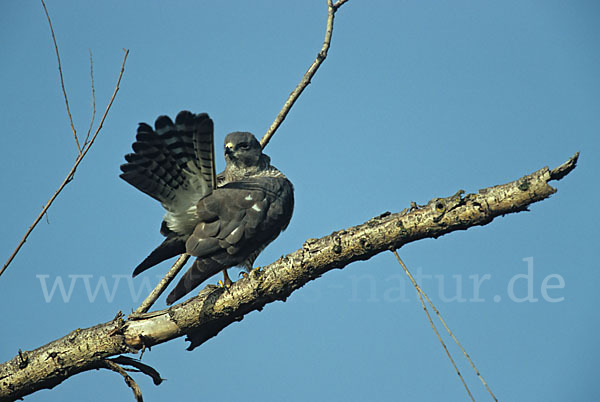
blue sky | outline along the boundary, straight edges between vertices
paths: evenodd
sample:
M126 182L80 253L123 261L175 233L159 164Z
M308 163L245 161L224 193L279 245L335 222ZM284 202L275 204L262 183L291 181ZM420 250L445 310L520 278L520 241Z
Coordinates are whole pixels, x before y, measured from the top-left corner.
M600 111L600 5L593 1L350 1L338 12L330 55L265 151L296 186L296 207L290 227L256 261L260 266L300 247L304 240L357 224L386 211L397 212L415 202L504 183L548 165L553 168L581 150L580 166L562 181L554 184L559 193L521 213L500 218L489 225L409 244L399 252L438 307L500 400L589 401L600 399L596 381L599 283L597 219ZM47 0L59 44L66 86L77 130L86 132L91 112L88 49L93 51L97 109L101 115L114 87L124 48L131 49L120 91L96 144L60 197L0 281L0 310L4 322L0 345L1 362L55 339L70 331L110 320L120 310L128 314L142 300L135 295L169 268L166 263L133 280L128 278L134 266L162 240L158 230L163 212L159 204L118 178L123 155L129 152L138 123L185 109L212 115L218 150L226 133L245 129L261 137L321 47L326 17L325 0L233 2L88 1L64 2ZM236 323L193 352L187 352L182 338L154 348L142 358L168 380L156 388L149 379L135 374L147 401L182 400L284 400L407 401L467 400L467 396L427 322L415 294L390 252L327 274L293 294L285 303L276 302ZM0 17L0 114L5 131L0 135L3 224L0 233L0 254L4 260L73 164L76 150L65 112L51 39L41 4L36 1L2 2ZM53 389L26 397L29 401L130 400L130 392L117 374L105 371L79 374ZM446 340L477 400L491 400L456 348ZM50 291L61 280L66 293ZM473 281L482 281L477 296Z

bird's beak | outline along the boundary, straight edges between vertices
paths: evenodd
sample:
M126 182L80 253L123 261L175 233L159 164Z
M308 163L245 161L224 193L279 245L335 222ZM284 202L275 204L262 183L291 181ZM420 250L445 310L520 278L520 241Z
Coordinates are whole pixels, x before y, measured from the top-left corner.
M229 143L225 144L225 155L229 155L233 154L233 147L234 147L233 143Z

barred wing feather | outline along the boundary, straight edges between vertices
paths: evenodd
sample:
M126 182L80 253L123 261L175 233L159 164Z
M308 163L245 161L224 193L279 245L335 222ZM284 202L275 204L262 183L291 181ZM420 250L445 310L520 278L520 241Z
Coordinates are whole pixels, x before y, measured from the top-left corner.
M120 167L123 173L119 176L132 185L160 202L166 210L165 222L169 230L182 234L191 233L197 221L196 205L199 200L212 192L215 187L216 178L214 156L213 122L206 113L194 114L188 111L182 111L177 115L175 123L167 116L160 116L156 121L154 130L147 124L143 123L139 125L135 142L132 147L134 152L125 156L127 162Z

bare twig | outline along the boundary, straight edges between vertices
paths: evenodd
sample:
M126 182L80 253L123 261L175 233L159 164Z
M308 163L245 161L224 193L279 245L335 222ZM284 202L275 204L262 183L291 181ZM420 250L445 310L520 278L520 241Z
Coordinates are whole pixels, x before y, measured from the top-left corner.
M29 228L9 258L0 271L0 277L10 264L26 241L28 237L47 211L59 194L64 188L73 178L76 170L83 159L93 144L102 127L119 89L119 87L123 73L129 50L124 49L125 53L120 71L114 91L104 113L96 130L86 146L83 149L81 154L77 158L73 166L57 190L45 205L40 213Z
M424 292L416 282L411 274L399 256L396 250L392 250L393 253L409 278L416 290L421 304L430 324L443 348L450 361L472 401L475 402L475 400L464 379L454 361L435 325L424 302L423 297L424 295L429 302L429 299Z
M441 339L438 332L433 323L421 296L422 294L434 311L448 333L461 350L470 364L472 368L491 396L496 402L498 401L485 380L466 351L450 329L436 307L425 293L416 282L399 256L395 249L393 252L398 261L416 289L424 309L434 330L452 362L468 392L472 399L473 398L464 381L448 352L445 345Z
M57 59L61 85L62 90L64 97L67 112L69 120L74 137L78 152L78 155L81 155L82 151L77 135L76 131L71 114L64 82L62 70L60 57L57 43L51 20L45 4L44 0L41 0L49 25L52 37Z
M108 359L99 360L97 364L97 368L103 368L111 370L118 373L122 375L126 383L131 389L137 402L143 402L143 399L141 391L139 387L133 378L127 374L127 373L123 368L113 361Z
M83 144L84 148L87 145L91 131L92 130L96 112L95 91L94 77L93 66L93 61L92 52L89 48L90 60L90 70L91 84L92 106L92 116L90 121L90 125Z
M274 121L260 141L262 148L264 149L278 128L282 123L290 110L303 91L310 83L312 78L315 74L320 66L326 58L330 45L332 36L335 11L348 0L340 0L333 5L332 0L327 0L328 8L328 17L326 25L326 29L325 38L321 49L316 58L292 93L290 94L283 107L276 117Z
M147 375L152 378L154 385L160 385L163 380L158 372L154 368L135 359L125 356L118 356L118 357L107 359L112 361L120 365L126 365L131 366L135 368L135 370L129 369L124 370L131 371L135 371L140 372Z
M138 314L146 313L154 303L160 296L180 271L184 266L189 259L190 255L186 253L180 255L171 268L152 291L135 311L133 315Z
M345 3L349 0L338 0L333 6L333 8L335 11Z

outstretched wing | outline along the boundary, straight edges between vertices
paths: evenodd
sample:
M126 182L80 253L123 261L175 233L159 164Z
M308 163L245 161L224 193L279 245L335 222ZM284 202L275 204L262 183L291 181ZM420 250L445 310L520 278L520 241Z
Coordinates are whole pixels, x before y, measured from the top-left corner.
M291 183L285 178L271 178L259 177L251 180L230 183L216 189L210 195L198 201L197 212L200 221L186 242L186 252L198 258L190 268L167 298L167 303L170 304L182 297L211 276L226 268L237 265L250 269L257 255L287 227L293 211L293 189Z
M160 116L155 123L155 130L145 123L139 125L135 142L132 147L135 152L125 156L127 162L120 167L123 173L119 176L135 187L159 201L167 211L165 222L169 230L181 234L190 234L197 222L196 207L198 200L210 193L216 186L214 155L213 122L206 113L194 114L188 111L182 111L177 116L174 124L168 116Z

